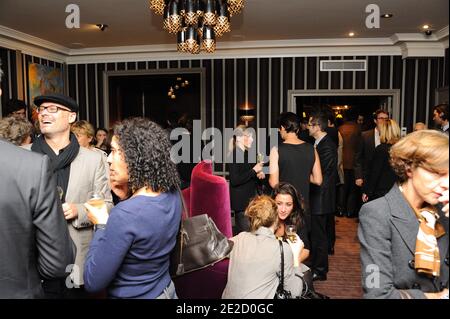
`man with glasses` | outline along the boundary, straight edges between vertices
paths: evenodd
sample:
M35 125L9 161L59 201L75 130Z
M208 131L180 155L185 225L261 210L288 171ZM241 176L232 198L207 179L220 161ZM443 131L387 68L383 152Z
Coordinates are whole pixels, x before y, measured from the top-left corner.
M367 199L364 189L364 184L367 179L368 173L368 167L370 167L370 162L371 162L376 148L380 143L380 128L386 121L390 119L389 112L382 109L378 109L374 114L374 122L376 126L374 129L368 131L362 132L362 137L357 151L355 155L355 182L357 186L362 187L362 200Z
M44 290L48 298L82 298L86 297L83 287L83 271L85 258L92 238L92 223L88 220L86 211L83 204L89 200L88 193L93 192L103 194L109 209L112 207L112 199L104 162L100 153L89 150L80 146L74 134L70 133L70 125L75 122L78 110L78 104L70 97L59 94L52 94L36 97L33 103L37 106L40 129L42 134L32 143L31 150L39 153L48 155L51 160L54 171L57 177L57 184L60 190L60 194L63 205L64 216L68 223L69 232L77 247L75 264L69 281L44 281Z

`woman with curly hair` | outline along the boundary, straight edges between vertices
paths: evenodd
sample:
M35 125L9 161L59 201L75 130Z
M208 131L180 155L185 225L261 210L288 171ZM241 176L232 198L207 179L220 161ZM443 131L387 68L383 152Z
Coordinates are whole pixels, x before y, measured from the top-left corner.
M94 225L95 232L86 261L84 277L86 290L90 292L97 292L107 288L108 296L112 298L152 298L167 299L177 298L174 286L169 273L169 264L170 254L175 244L181 217L181 200L177 188L179 179L175 164L170 159L170 151L171 145L165 131L155 123L143 118L132 118L124 121L115 126L111 147L111 152L109 156L111 188L122 201L112 209L109 216L105 209L97 209L88 204L84 204L89 211L89 217Z
M449 266L448 260L449 256L448 217L443 214L448 208L449 168L449 138L443 133L430 130L421 130L407 135L390 148L390 163L399 180L387 194L362 206L359 216L360 223L358 232L361 248L360 252L362 280L365 298L407 299L435 299L448 298ZM438 204L445 205L442 212Z

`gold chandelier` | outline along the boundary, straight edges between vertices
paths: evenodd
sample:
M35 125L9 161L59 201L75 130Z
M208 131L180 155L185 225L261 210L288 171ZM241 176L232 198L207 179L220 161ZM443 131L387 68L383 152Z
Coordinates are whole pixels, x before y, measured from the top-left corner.
M177 34L177 51L198 54L202 51L209 53L213 53L216 48L216 39L225 33L231 31L231 23L230 18L234 15L239 14L242 10L244 6L244 0L149 0L150 9L156 14L163 16L163 28L171 34Z

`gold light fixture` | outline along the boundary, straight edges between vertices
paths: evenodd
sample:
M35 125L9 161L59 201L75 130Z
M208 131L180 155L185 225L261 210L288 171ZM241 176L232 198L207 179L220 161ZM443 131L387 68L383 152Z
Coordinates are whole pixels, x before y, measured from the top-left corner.
M198 54L202 51L209 53L215 52L216 46L216 38L220 37L224 34L231 31L231 17L240 13L244 6L244 0L149 0L149 4L150 8L155 14L163 16L163 28L170 33L177 34L177 51L194 54Z

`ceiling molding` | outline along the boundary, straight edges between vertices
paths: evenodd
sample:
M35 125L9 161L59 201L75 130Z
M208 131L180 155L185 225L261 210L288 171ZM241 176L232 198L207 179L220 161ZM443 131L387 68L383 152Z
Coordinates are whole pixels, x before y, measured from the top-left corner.
M0 25L0 46L20 51L24 53L68 64L160 60L220 59L225 58L250 58L302 56L341 56L400 55L404 58L422 56L445 56L445 50L448 46L448 26L436 32L429 37L421 33L397 33L388 38L354 38L332 39L311 39L260 41L218 42L215 54L203 54L196 55L177 53L175 44L130 46L71 49Z
M22 53L53 60L59 62L64 63L66 58L70 52L70 49L46 40L0 25L0 46L11 49L23 51Z

